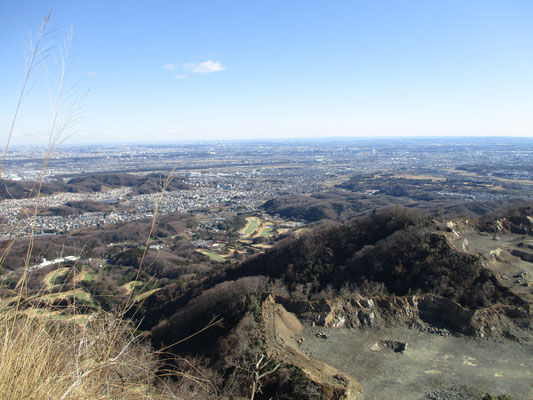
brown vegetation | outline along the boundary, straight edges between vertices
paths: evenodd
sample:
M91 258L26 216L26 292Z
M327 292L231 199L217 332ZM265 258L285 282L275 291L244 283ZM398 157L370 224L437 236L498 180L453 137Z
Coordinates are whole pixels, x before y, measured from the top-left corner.
M160 192L161 186L166 175L155 173L143 175L124 174L95 174L72 178L65 182L61 179L54 181L43 183L40 189L40 194L49 195L56 193L88 193L99 192L115 188L126 187L133 187L132 194L141 194L156 193ZM11 199L9 198L22 199L37 196L38 192L34 186L33 182L25 182L0 179L0 199ZM168 190L189 190L191 187L183 177L176 177L169 183Z

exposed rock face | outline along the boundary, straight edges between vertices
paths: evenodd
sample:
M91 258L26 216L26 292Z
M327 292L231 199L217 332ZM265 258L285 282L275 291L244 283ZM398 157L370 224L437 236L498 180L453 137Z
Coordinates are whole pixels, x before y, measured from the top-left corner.
M513 339L517 339L521 338L520 329L533 329L532 319L533 313L533 306L530 304L525 306L517 307L502 305L497 305L476 311L471 319L471 325L476 335L481 337L488 336L504 336Z
M533 235L533 215L528 215L524 213L524 214L508 216L509 217L501 218L496 220L491 224L487 226L487 230L494 232L511 233L527 235Z
M522 306L497 305L476 310L469 310L450 300L439 296L429 295L397 297L391 296L378 296L371 298L364 298L358 295L327 300L309 301L300 301L288 299L279 296L269 295L262 305L261 320L261 330L266 350L269 356L298 368L318 387L323 400L355 400L364 399L361 386L355 379L320 361L313 359L300 348L304 340L300 338L303 328L302 323L333 328L388 328L396 326L408 326L444 336L454 333L458 333L480 337L489 336L502 336L519 341L524 329L533 329L531 316L533 310L531 305ZM409 351L408 343L387 339L377 341L370 349L377 352L403 353Z
M302 331L302 327L298 319L294 314L290 313L270 295L262 304L262 317L261 325L263 338L268 355L300 369L321 391L321 399L328 400L358 400L363 399L361 392L362 388L355 379L320 361L312 359L300 349L296 338Z
M284 306L286 310L295 314L305 322L319 326L334 327L362 328L371 327L385 327L403 325L422 328L427 325L445 329L457 333L479 336L496 336L501 335L512 338L519 338L519 328L530 327L532 313L531 306L518 306L496 305L474 311L465 308L450 299L432 295L398 297L392 296L379 296L371 298L364 298L360 296L353 296L328 300L310 301L297 301L276 297L276 301Z

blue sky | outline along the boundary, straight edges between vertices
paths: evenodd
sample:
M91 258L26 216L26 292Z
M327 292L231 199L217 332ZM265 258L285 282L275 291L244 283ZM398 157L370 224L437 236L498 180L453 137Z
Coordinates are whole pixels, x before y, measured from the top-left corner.
M81 120L68 142L167 141L218 139L353 136L533 136L533 1L456 1L312 1L220 1L89 1L7 0L0 3L0 135L5 141L24 74L24 38L54 6L51 23L63 39L73 26L71 81L78 93L89 90ZM45 140L49 122L48 87L54 91L54 63L48 59L48 72L42 74L25 101L14 135L15 143L37 143Z

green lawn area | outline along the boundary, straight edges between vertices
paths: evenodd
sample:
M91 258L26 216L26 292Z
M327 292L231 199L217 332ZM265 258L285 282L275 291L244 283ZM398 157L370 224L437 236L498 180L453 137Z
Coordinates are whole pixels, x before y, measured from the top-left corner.
M270 225L263 229L260 234L261 237L270 237L272 234L272 226Z
M250 235L256 230L260 223L260 221L258 218L254 217L249 217L251 218L247 218L248 222L243 234Z
M87 266L83 266L81 271L80 272L76 277L76 282L83 281L93 281L96 277L96 273L91 269Z
M198 250L197 251L211 258L212 260L217 261L224 261L226 260L225 257L217 253L202 249Z

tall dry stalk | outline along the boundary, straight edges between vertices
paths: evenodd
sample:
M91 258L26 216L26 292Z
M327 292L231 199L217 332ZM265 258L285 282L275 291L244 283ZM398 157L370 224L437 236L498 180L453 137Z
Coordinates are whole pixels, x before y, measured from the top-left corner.
M49 54L50 48L43 46L44 44L50 37L54 31L47 28L52 14L52 9L42 22L33 41L31 34L29 39L27 61L23 82L13 117L11 121L7 142L4 148L1 166L0 169L0 179L2 178L7 154L14 131L20 109L24 98L27 92L27 89L34 71L37 66L43 63Z
M41 191L48 163L58 146L65 140L78 121L85 96L78 96L66 85L69 74L68 62L72 35L68 35L57 64L59 70L56 98L51 107L51 122L48 132L48 143L41 168L28 198L34 201L30 216L30 233L21 277L18 284L15 302L0 303L0 399L58 399L62 400L81 399L177 399L162 380L159 390L153 383L159 380L155 374L157 354L149 351L141 342L142 336L136 333L136 328L126 320L125 315L135 302L132 291L129 295L122 310L115 317L101 313L96 313L83 319L76 318L76 309L71 320L61 321L53 317L53 309L42 308L38 318L25 315L22 310L31 298L38 298L41 293L28 297L27 290ZM30 51L24 80L4 151L0 172L2 178L7 155L20 109L35 67L40 66L51 56L50 47L42 47L54 31L47 28L53 11L49 12L39 28L35 41L30 41ZM155 203L152 222L135 280L137 283L145 268L145 260L164 195L172 178L173 171L162 181L160 194ZM0 258L0 267L15 242L11 239ZM200 332L218 323L214 320ZM168 375L172 375L173 371L164 371Z
M127 399L160 398L153 385L154 355L138 344L139 337L134 335L130 325L125 321L100 314L91 316L85 321L59 321L52 317L53 310L41 309L41 318L36 318L23 315L22 310L25 300L31 255L33 250L35 227L42 187L48 162L56 149L66 138L78 120L84 97L75 96L67 86L69 53L72 36L69 35L57 63L59 70L58 88L55 101L51 106L52 118L48 133L48 142L42 166L29 197L35 196L31 214L30 235L15 303L0 301L0 399ZM8 150L13 136L20 109L36 67L43 66L44 59L50 57L50 48L43 45L55 31L47 28L53 12L50 12L42 22L34 41L30 40L25 77L12 121L0 168L0 179L3 175ZM13 246L14 241L10 241L2 254L2 261Z
M59 55L54 60L59 70L58 88L54 101L50 102L52 116L51 123L48 129L48 142L40 171L28 196L27 201L33 197L34 204L32 208L28 244L24 261L22 275L18 284L17 303L15 307L15 314L13 320L14 325L20 305L26 295L30 263L34 245L35 235L35 229L42 187L48 162L59 145L65 141L78 121L85 97L85 94L81 96L72 96L73 89L68 87L70 49L72 40L72 32L69 33L63 48L59 48ZM42 40L50 35L46 30L51 16L51 11L41 24L35 45L30 41L29 47L31 50L27 70L31 73L35 66L35 61L42 50ZM14 127L30 75L28 72L18 103L17 108L12 124L12 128ZM3 155L7 154L7 145ZM11 140L12 130L8 139ZM51 53L46 53L49 58ZM53 98L52 92L49 98ZM46 64L42 66L47 69ZM8 245L8 250L12 247ZM43 59L39 62L44 63Z
M11 122L7 140L3 152L2 160L0 168L0 179L2 178L8 152L14 132L20 110L24 99L27 94L31 80L37 68L43 65L49 56L54 46L50 46L50 41L56 30L47 28L52 15L52 9L43 20L35 36L30 33L27 47L26 64L24 77L13 116ZM0 258L0 267L2 266L5 258L10 251L14 243L14 239L9 241ZM31 197L31 191L29 197Z

